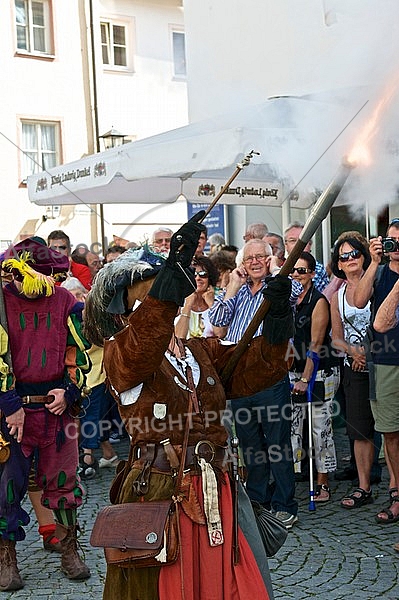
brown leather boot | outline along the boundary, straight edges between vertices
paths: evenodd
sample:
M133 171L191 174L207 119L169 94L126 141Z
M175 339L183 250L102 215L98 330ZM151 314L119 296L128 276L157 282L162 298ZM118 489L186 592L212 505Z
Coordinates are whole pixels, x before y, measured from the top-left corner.
M61 569L68 578L74 580L83 580L89 578L91 575L90 571L86 564L81 559L77 550L77 526L67 527L57 522L55 534L60 541L62 554L61 559Z
M24 587L24 584L20 576L17 565L16 552L16 543L12 541L0 538L0 591L18 590Z

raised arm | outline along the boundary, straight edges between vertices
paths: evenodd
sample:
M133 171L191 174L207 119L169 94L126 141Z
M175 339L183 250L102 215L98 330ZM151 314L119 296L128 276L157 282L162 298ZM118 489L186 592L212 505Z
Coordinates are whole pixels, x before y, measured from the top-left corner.
M398 324L398 316L397 311L399 303L399 279L393 287L391 291L382 303L377 311L373 326L377 332L384 333Z
M381 259L383 252L381 235L380 237L371 239L369 248L372 261L358 284L354 293L354 303L357 308L365 308L373 293L373 286Z

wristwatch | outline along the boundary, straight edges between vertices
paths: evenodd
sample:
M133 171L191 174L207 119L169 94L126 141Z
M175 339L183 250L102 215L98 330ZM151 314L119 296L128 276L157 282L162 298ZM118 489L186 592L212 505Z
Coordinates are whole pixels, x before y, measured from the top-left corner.
M302 377L301 376L300 381L307 384L309 383L309 380L304 377Z

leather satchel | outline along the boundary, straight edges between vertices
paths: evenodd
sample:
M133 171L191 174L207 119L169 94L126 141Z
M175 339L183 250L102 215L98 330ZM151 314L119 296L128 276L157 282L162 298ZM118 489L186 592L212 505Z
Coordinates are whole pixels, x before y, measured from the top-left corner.
M113 564L122 567L132 568L162 566L173 563L177 560L180 545L178 516L178 501L170 500L156 501L140 501L114 504L103 508L97 515L93 528L90 540L91 545L95 547L103 547L107 564ZM110 497L111 502L120 502L123 485L130 470L133 459L133 446L131 446L128 460L120 469L111 486ZM185 427L182 451L178 473L174 485L174 496L179 499L187 451L190 427L190 421L187 417ZM195 393L189 390L188 415L192 412ZM185 350L181 345L182 356ZM196 390L192 384L192 390Z
M178 550L177 513L175 503L169 500L159 501L139 502L120 504L105 507L99 512L95 521L90 540L91 545L95 547L103 547L107 564L113 564L123 567L147 567L156 566L160 567L175 562L178 556Z

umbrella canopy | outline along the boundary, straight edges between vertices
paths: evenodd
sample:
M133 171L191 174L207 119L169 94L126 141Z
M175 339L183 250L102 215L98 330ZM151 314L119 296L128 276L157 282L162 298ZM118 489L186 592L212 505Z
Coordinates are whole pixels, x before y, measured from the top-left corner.
M307 97L277 97L244 109L195 123L83 158L28 177L28 191L30 200L39 205L133 203L172 203L182 194L191 202L210 202L228 179L241 159L253 149L261 154L253 157L251 164L243 169L221 201L228 204L257 204L280 206L290 190L317 163L307 184L306 190L322 187L331 176L331 164L336 168L347 148L352 127L346 127L356 109L353 102L339 103ZM307 207L314 199L306 193L300 195L295 207ZM339 137L326 153L326 149L337 136ZM323 163L326 174L326 179L323 174Z

